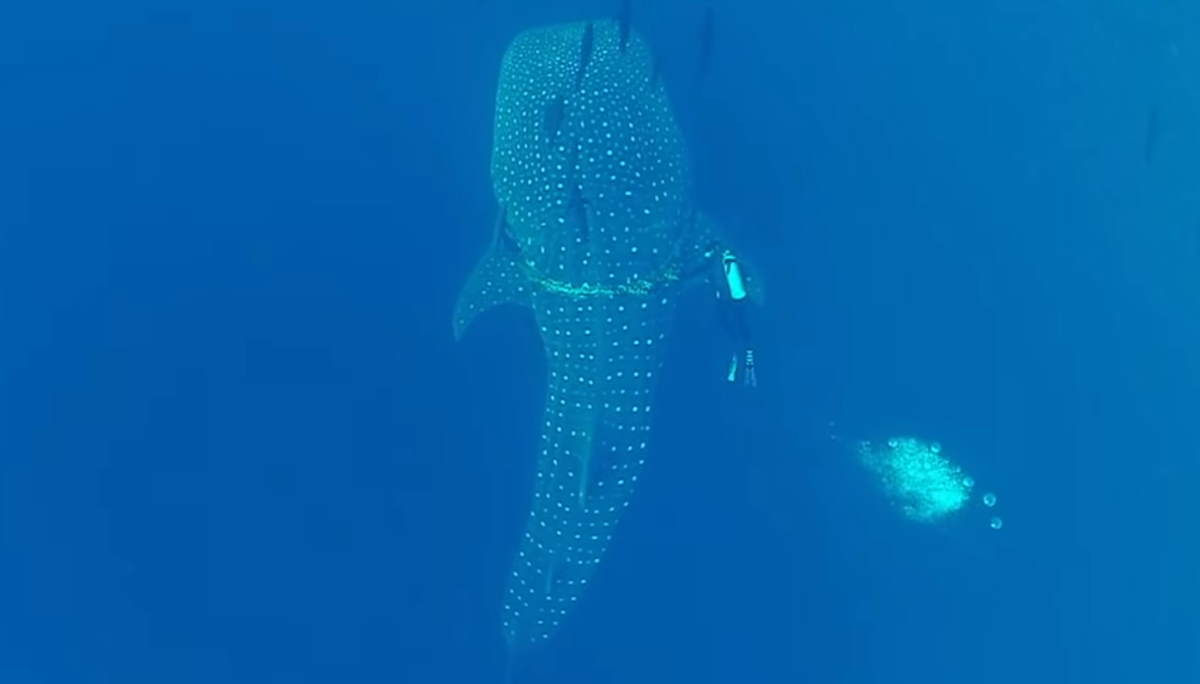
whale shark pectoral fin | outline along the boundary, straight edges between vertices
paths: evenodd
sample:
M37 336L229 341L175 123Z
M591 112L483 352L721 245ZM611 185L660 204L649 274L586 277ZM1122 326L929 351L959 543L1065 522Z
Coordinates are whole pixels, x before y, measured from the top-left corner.
M530 306L531 286L518 261L519 253L503 240L497 240L483 257L472 272L458 295L453 318L454 338L459 341L476 316L492 308L505 305Z

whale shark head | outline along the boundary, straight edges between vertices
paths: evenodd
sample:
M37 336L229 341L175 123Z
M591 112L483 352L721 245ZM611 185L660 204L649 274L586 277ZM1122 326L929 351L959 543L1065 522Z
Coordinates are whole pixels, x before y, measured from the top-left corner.
M635 33L622 53L620 30L615 20L533 29L515 38L502 60L496 101L495 134L491 171L496 199L507 211L508 227L531 271L566 288L622 288L659 278L670 265L690 207L690 181L685 144L660 80L655 78L649 46Z
M535 28L516 36L503 58L498 83L491 173L500 213L492 246L461 292L455 314L455 333L460 336L478 313L501 304L514 303L532 308L546 350L548 383L533 502L507 583L503 607L504 632L513 649L547 641L581 597L604 554L623 510L628 506L648 453L653 391L674 301L696 266L709 255L714 234L708 220L693 208L685 145L646 43L636 32L626 32L613 20Z

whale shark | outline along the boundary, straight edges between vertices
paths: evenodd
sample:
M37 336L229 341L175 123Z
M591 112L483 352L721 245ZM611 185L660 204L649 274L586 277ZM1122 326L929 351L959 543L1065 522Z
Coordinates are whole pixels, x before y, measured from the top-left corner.
M653 410L652 396L675 303L690 283L699 281L717 248L717 230L711 218L696 209L684 141L646 40L617 20L599 20L528 29L513 39L502 58L496 93L491 178L498 211L490 246L460 291L453 318L454 336L459 340L478 314L498 306L516 305L533 311L547 361L547 384L532 503L501 601L503 633L512 651L549 641L584 594L637 487L649 450Z

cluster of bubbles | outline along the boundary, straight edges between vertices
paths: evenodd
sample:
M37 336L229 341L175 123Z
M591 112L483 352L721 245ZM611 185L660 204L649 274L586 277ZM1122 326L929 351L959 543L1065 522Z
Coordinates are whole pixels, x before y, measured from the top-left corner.
M974 479L944 456L940 444L911 437L893 437L881 443L863 441L858 443L856 451L863 464L880 479L883 488L909 519L927 523L938 521L960 510L971 498L975 485ZM985 492L981 499L984 506L991 509L997 504L997 496L991 492ZM999 516L991 515L988 526L996 530L1002 529L1003 521Z

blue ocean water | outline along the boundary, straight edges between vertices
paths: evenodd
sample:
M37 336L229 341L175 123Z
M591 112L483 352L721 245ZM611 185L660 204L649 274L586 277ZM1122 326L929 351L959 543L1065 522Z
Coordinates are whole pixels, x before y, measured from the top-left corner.
M518 682L1184 683L1200 681L1200 553L1196 551L1200 378L1200 11L1190 2L785 3L715 0L709 73L697 81L702 1L634 2L634 23L655 50L689 145L700 198L765 279L766 301L754 313L761 383L751 392L724 382L727 343L703 291L680 306L658 388L651 458L642 484L588 593L555 639L517 668ZM499 629L501 592L530 501L546 370L533 320L516 310L490 312L456 345L449 324L455 296L489 240L496 210L488 172L497 68L506 44L523 28L615 14L617 2L526 0L337 3L49 2L0 10L0 683L503 682L506 653ZM931 438L998 499L1005 527L993 531L977 504L942 526L915 525L890 506L845 444L897 434Z

